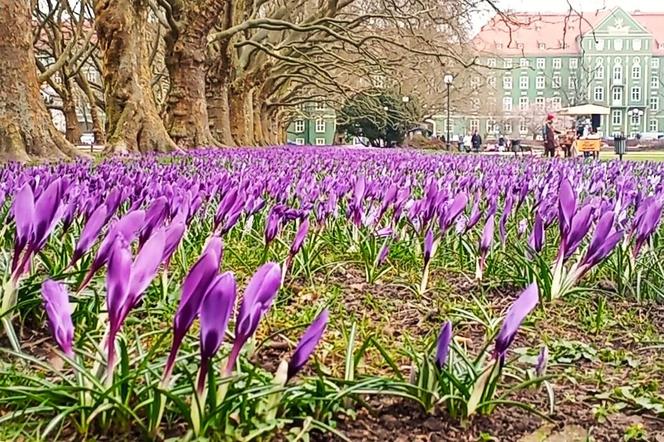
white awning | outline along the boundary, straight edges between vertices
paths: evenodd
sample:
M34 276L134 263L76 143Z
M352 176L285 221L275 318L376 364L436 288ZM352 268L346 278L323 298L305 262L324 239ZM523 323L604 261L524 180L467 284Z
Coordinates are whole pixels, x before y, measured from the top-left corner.
M583 105L575 106L561 109L558 113L561 115L577 116L579 115L583 116L584 115L590 116L591 115L609 115L610 109L606 107L601 106L592 104L585 104Z

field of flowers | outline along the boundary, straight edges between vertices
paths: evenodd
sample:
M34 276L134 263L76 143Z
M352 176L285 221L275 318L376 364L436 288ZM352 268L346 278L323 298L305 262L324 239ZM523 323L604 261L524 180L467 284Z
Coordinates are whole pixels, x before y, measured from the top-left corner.
M664 253L660 223L664 201L664 165L647 162L591 162L462 155L441 155L395 150L289 148L202 150L183 155L123 158L35 166L7 165L0 168L0 440L497 440L658 440L664 437Z

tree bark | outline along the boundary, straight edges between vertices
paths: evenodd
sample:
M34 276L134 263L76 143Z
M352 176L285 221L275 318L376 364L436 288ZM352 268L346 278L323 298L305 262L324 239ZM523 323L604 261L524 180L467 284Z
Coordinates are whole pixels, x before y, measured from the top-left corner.
M30 1L25 0L0 0L0 65L2 77L0 83L0 161L19 161L24 162L41 159L56 159L71 158L77 154L75 149L53 125L51 117L42 99L35 61L32 40Z
M173 140L181 147L209 146L219 144L211 134L206 96L207 38L211 29L219 20L227 5L227 0L206 0L195 2L175 2L171 13L178 28L171 28L165 37L166 47L166 64L169 74L171 87L166 102L166 126Z
M225 79L214 76L208 76L207 102L209 115L209 121L214 138L219 141L222 145L231 146L235 144L232 136L229 97L229 88Z
M64 93L62 97L63 110L66 126L65 138L74 145L80 144L82 132L80 128L76 111L76 101L72 89L72 84L70 78L63 78L63 87Z
M230 113L230 126L232 137L237 145L247 145L250 143L246 116L247 112L246 106L247 102L246 96L247 92L247 88L244 82L240 80L231 85L229 97Z
M156 151L165 152L179 149L171 139L160 117L151 89L151 73L149 63L149 24L147 19L149 9L147 0L95 0L95 23L97 35L102 54L102 72L104 80L108 143L105 151L109 153L146 152Z
M85 94L90 107L90 112L92 123L92 130L94 138L94 143L98 145L103 145L106 143L104 130L99 109L97 106L97 101L89 82L85 76L79 72L77 75L77 82Z

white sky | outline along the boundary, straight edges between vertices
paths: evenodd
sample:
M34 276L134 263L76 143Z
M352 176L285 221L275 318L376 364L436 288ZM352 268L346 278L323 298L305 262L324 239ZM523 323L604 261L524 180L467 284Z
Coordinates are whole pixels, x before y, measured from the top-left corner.
M652 12L660 12L664 13L664 0L553 0L496 0L496 5L502 10L511 10L521 12L556 12L560 13L569 11L570 4L576 11L587 12L593 12L604 9L611 9L618 6L629 12L636 10ZM474 31L477 32L481 26L483 26L493 14L492 13L480 14L474 18Z

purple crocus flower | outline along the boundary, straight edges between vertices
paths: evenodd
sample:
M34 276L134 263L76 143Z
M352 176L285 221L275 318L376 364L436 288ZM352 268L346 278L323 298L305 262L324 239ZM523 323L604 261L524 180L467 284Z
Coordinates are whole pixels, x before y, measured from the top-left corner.
M613 227L614 217L614 213L610 211L602 215L599 220L596 227L587 250L581 259L577 270L579 278L604 259L612 252L615 247L622 239L623 235L623 231L615 231Z
M652 199L647 199L642 202L634 221L634 232L635 240L633 252L633 256L637 257L641 249L656 230L662 215L663 204Z
M449 351L452 338L453 334L451 321L447 321L442 327L436 345L436 360L435 358L436 365L440 370L446 363L449 355Z
M139 246L143 245L147 239L151 236L153 231L162 225L168 213L168 200L163 196L156 199L147 210L145 213L145 219L143 227L140 232L139 239Z
M310 357L321 338L327 325L329 317L329 311L325 308L310 325L302 336L288 364L288 370L287 379L293 378L304 366Z
M479 245L479 251L480 257L486 258L491 248L493 242L495 226L495 215L491 215L487 220L483 229L482 234Z
M280 215L273 209L268 216L266 223L265 234L265 243L267 247L277 236L279 230L280 220Z
M545 238L545 233L543 220L538 210L538 212L535 215L534 223L531 235L530 235L528 243L530 247L533 251L537 253L541 252L544 244Z
M260 320L269 309L281 285L282 273L280 266L277 263L271 262L262 265L252 277L244 292L244 296L236 319L235 336L235 340L224 371L226 375L231 375L240 352L245 343L253 336L259 324Z
M12 210L16 226L16 230L14 244L14 252L12 264L12 272L16 271L20 261L20 255L25 248L32 235L33 222L35 214L35 206L32 188L26 183L17 193L14 198Z
M545 344L540 350L537 360L535 368L535 372L538 377L540 377L544 375L547 366L549 355L548 347Z
M72 256L69 266L73 266L93 245L100 233L106 222L107 216L107 207L104 205L100 205L91 215L82 231Z
M564 178L561 182L559 190L558 206L559 210L558 220L561 234L561 238L565 238L570 230L573 216L576 212L576 195L568 179Z
M525 289L511 306L508 311L498 335L496 339L494 352L496 357L502 364L508 349L515 337L521 324L527 315L534 309L538 302L538 288L537 283L532 283Z
M69 302L69 296L65 286L49 279L43 282L41 291L50 329L54 338L65 355L71 358L74 358L73 345L74 328L71 317L71 308Z
M175 363L175 359L180 346L188 330L198 314L204 296L207 292L217 273L219 266L219 259L213 246L207 250L192 267L185 280L182 287L182 295L173 322L173 340L169 355L166 364L162 380L164 384L169 380Z
M386 244L381 248L377 258L377 265L383 265L387 258L389 254L389 246Z
M167 267L174 252L175 252L183 237L186 229L184 222L173 222L166 230L166 234L164 252L162 259L166 267Z
M593 207L589 205L586 205L577 212L572 219L570 227L566 236L561 239L561 246L563 254L563 260L565 261L571 257L578 247L590 228L592 222L591 217L593 211Z
M214 356L223 342L227 326L234 307L236 296L236 283L233 273L227 272L215 277L203 299L200 308L200 343L201 363L199 371L197 391L200 396L203 392L210 359Z
M423 255L424 267L426 267L430 261L434 252L433 247L434 249L434 240L433 233L430 228L425 234L423 250Z
M295 256L301 248L308 233L309 227L309 219L305 219L300 225L297 231L289 252L291 256Z

